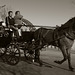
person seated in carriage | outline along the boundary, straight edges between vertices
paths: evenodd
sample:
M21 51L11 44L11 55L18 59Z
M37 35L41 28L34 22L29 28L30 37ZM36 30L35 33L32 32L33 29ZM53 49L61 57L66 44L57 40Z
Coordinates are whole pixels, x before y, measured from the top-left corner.
M29 31L31 30L29 28L31 27L26 26L26 21L20 13L20 11L16 11L15 14L14 18L15 22L15 26L18 28L18 32L20 37L22 36L22 32Z
M18 32L18 30L15 26L15 21L13 17L13 11L9 11L8 14L8 15L5 20L6 24L6 28L7 26L8 28L13 30L15 36L18 37L19 37Z
M7 21L5 21L6 23L7 28L8 27L12 27L13 26L15 22L14 23L14 18L12 17L13 15L13 11L9 11L8 14L8 15L5 20Z

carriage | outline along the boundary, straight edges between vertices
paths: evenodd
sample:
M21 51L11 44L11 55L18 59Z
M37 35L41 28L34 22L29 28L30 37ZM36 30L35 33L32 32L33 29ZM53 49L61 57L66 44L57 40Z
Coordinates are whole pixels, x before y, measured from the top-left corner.
M72 46L73 46L73 43L75 39L75 17L71 19L64 24L60 26L62 27L58 27L53 30L53 29L40 28L37 30L33 32L34 31L28 32L22 32L22 37L20 38L12 38L12 34L13 32L8 29L7 29L3 27L0 28L1 32L0 30L0 49L1 47L0 53L0 57L5 55L6 59L9 64L14 65L18 63L19 62L20 54L20 50L21 48L24 52L26 58L30 57L34 58L35 56L35 60L38 59L39 64L42 65L42 62L40 60L40 52L39 54L40 49L41 49L46 45L51 45L59 47L62 53L64 58L60 61L53 61L56 63L61 64L68 59L68 65L70 70L73 71L74 69L71 65L70 51ZM36 41L31 41L34 39Z
M0 58L1 56L4 62L5 60L8 64L13 65L17 64L19 62L21 55L22 51L23 52L26 59L32 58L33 60L34 58L34 54L35 56L34 51L32 48L34 47L34 38L33 37L34 31L22 31L22 36L18 38L14 36L13 35L13 31L12 31L8 28L1 26L0 27Z

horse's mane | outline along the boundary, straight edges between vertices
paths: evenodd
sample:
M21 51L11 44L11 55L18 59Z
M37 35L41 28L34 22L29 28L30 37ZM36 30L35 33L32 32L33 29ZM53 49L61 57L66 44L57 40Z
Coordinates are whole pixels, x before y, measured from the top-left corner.
M75 17L74 17L70 19L64 24L60 26L62 27L60 28L64 28L72 26L75 22Z

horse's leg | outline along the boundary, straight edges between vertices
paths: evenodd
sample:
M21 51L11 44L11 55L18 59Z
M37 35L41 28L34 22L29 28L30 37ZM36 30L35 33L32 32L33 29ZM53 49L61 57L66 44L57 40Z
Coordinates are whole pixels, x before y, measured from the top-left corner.
M43 46L41 41L39 43L40 45L38 46L36 45L35 49L36 47L35 52L35 61L37 61L40 65L41 67L42 65L42 61L40 59L40 50L42 47Z
M40 54L39 49L36 49L35 52L35 61L38 61L39 59Z
M40 51L41 50L37 49L35 51L35 61L39 63L40 65L41 67L42 65L42 61L40 59Z
M72 72L74 69L73 67L72 69L71 60L70 52L71 48L67 49L68 60L69 68Z
M62 52L64 58L60 61L53 61L56 63L61 64L65 61L66 61L68 57L67 56L66 47L64 46L60 48Z

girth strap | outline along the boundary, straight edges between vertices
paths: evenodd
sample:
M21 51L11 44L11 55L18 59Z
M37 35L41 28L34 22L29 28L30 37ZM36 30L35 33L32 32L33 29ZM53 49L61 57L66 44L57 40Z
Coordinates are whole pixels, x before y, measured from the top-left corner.
M58 30L56 28L53 32L53 38L54 40L59 38Z

